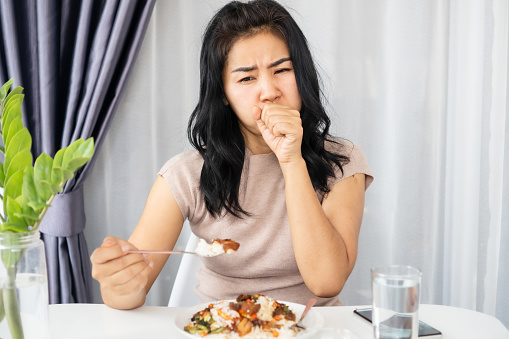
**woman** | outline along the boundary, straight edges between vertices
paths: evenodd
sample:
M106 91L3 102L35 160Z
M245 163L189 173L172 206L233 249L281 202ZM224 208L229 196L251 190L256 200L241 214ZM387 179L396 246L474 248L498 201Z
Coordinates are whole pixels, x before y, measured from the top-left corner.
M199 101L189 120L188 137L196 150L185 152L171 159L162 168L152 188L140 220L128 241L109 236L92 255L93 275L100 283L103 301L113 308L130 309L143 305L146 295L168 258L162 255L126 254L131 249L171 250L178 239L184 220L188 218L193 233L209 242L216 238L229 238L241 243L237 253L204 259L198 275L201 284L194 289L203 301L235 298L239 294L261 293L276 299L304 303L312 296L318 297L317 305L341 305L338 296L355 264L358 238L364 205L364 193L373 178L361 150L350 142L332 138L328 133L330 122L322 104L318 77L305 37L289 13L279 4L270 0L256 0L248 3L232 2L223 7L211 20L204 35L200 63L201 80Z

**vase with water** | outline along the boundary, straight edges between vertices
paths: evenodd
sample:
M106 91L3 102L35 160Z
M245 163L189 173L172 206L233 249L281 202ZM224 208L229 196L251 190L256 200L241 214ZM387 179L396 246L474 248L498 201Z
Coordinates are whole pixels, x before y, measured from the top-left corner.
M41 339L49 338L48 309L49 305L46 260L44 244L40 238L40 234L38 230L30 232L20 233L0 232L0 315L0 338L5 339L30 339L34 338Z

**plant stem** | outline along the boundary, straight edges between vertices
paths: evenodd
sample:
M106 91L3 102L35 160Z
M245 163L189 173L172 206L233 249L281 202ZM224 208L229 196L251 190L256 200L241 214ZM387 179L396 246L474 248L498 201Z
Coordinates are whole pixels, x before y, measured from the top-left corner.
M44 207L39 216L38 219L34 225L33 224L32 230L36 230L39 226L47 210L50 206L56 195L57 194L53 194L48 200L46 204L49 206Z
M5 221L6 221L2 214L0 212L0 218L3 224ZM4 197L3 194L0 193L0 199L2 202L2 206L3 204Z
M23 339L24 337L23 329L21 319L19 304L18 300L15 280L16 276L17 267L9 267L8 270L7 280L2 292L6 316L10 331L13 339Z
M1 323L5 315L5 309L4 305L3 298L2 288L0 288L0 323Z
M15 239L10 239L8 242L9 246L1 251L2 260L5 266L7 274L2 290L3 305L8 325L13 339L23 339L24 337L19 304L16 286L16 276L19 264L24 255L24 250L18 251L13 250Z

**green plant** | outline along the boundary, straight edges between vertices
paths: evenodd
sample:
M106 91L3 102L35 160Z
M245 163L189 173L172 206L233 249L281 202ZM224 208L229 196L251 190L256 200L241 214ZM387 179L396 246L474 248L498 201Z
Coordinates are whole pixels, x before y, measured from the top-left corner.
M60 193L64 184L74 176L74 172L87 163L94 154L94 143L93 138L76 140L70 145L56 152L54 158L44 153L37 157L34 163L31 151L32 138L27 128L23 127L21 107L24 98L22 87L15 87L7 96L8 90L15 80L11 79L0 88L0 129L2 145L0 150L4 155L4 162L0 164L0 186L3 190L2 200L3 212L0 216L0 232L6 232L23 234L37 229L56 194ZM0 323L5 314L13 338L24 338L16 292L15 279L18 265L24 253L1 250L1 259L7 271L7 277L1 289L0 298ZM1 243L3 249L16 244L10 243Z

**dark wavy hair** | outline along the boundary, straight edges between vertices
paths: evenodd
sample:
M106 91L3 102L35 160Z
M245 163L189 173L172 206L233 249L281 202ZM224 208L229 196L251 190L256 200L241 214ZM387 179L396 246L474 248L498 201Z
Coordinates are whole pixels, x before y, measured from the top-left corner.
M303 134L301 152L306 164L314 188L326 194L331 190L327 184L329 177L335 177L333 163L343 172L342 166L350 160L346 155L333 153L325 149L326 140L334 142L329 133L330 120L321 102L322 94L316 69L305 36L287 10L275 1L269 0L255 0L247 3L232 1L219 10L209 23L203 37L200 59L200 84L199 101L190 118L188 125L188 137L192 146L198 150L204 160L200 180L200 188L204 195L207 210L213 215L220 215L225 211L239 218L250 213L239 205L239 188L245 153L245 143L235 114L229 105L224 104L225 97L222 74L230 49L240 39L264 31L268 31L283 39L288 45L298 88L302 100L301 115Z

